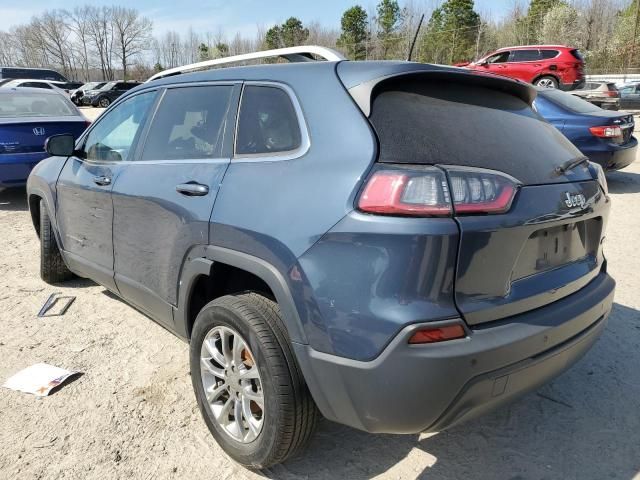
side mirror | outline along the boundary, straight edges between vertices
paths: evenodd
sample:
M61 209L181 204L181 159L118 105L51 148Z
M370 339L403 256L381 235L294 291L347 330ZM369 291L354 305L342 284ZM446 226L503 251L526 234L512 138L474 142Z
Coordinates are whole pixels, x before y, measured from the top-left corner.
M75 139L73 135L69 134L61 134L52 136L46 139L45 144L45 149L48 154L52 156L60 156L67 157L72 156L75 150Z

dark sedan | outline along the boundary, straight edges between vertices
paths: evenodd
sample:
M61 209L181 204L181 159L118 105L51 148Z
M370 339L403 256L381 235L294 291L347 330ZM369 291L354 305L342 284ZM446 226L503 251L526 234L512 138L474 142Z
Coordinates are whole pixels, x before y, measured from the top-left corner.
M625 167L632 163L635 159L638 142L633 135L634 127L633 115L623 112L606 111L592 104L574 96L557 90L539 89L537 97L534 103L537 112L556 127L586 156L591 160L599 164L606 170L617 170Z
M140 82L111 81L105 84L99 89L85 91L81 101L83 105L90 105L94 107L99 107L106 108L114 101L124 93L140 84Z
M44 146L46 138L58 134L71 134L78 137L90 123L64 95L53 91L34 88L0 89L0 189L25 185L30 172L37 163L47 157Z

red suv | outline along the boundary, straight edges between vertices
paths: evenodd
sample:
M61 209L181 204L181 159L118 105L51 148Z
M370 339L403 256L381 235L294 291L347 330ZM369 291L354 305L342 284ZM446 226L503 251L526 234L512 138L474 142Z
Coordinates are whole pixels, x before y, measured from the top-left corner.
M534 45L530 46L506 47L495 51L477 61L466 64L457 64L470 69L494 73L528 82L540 87L557 88L564 90L572 90L584 85L584 61L579 51L571 47L556 45Z

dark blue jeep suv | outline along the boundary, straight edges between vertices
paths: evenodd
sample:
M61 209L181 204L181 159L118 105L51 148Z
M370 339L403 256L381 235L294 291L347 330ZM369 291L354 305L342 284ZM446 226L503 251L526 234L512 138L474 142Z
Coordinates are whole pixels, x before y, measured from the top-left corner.
M403 62L310 61L301 62L226 68L155 78L121 97L76 141L63 135L48 139L49 158L38 165L28 180L28 202L41 245L41 277L48 282L61 282L74 274L94 280L190 343L191 373L197 401L211 433L230 456L242 464L259 469L283 461L302 447L313 431L319 411L328 419L370 432L407 433L438 431L495 407L545 383L568 368L590 348L603 329L613 301L614 282L607 272L602 247L610 204L602 169L586 160L566 138L530 108L537 92L526 84L454 68Z

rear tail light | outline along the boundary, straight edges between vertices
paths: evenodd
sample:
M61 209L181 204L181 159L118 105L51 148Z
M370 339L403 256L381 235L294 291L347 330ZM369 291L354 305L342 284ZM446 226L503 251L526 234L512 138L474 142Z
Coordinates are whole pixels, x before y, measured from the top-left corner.
M606 93L605 91L605 96L611 97L615 98L619 96L619 92L615 91L607 91Z
M466 333L463 327L458 324L444 326L425 328L416 331L409 339L408 344L420 344L433 343L457 339L466 337Z
M504 213L509 210L518 188L519 182L506 174L489 170L460 167L447 167L451 188L451 194L456 214L484 213L493 214Z
M447 216L451 214L451 205L445 176L443 171L434 167L417 167L413 169L398 167L390 169L378 168L369 179L359 199L358 206L360 210L370 213L416 216Z
M363 212L380 214L412 216L451 216L454 211L458 214L493 214L504 213L509 210L520 183L511 177L502 173L489 170L463 167L452 167L396 166L378 165L368 180L358 200L358 208Z
M622 129L618 126L596 126L594 127L590 127L589 129L592 135L602 138L613 138L622 136Z

